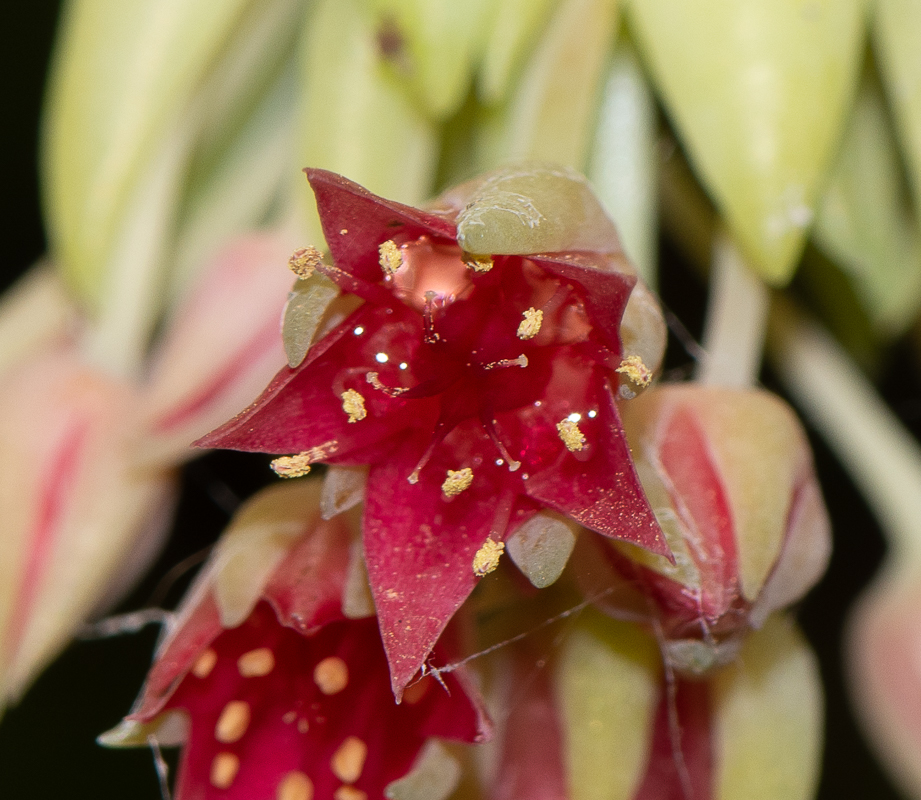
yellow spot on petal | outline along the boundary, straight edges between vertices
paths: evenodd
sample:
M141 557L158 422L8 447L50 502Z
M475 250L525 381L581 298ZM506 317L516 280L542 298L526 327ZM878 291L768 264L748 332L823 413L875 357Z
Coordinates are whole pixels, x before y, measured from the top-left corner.
M260 677L268 674L274 669L275 663L274 653L268 648L259 648L240 655L238 662L238 670L242 677Z
M364 792L352 786L340 786L334 794L334 800L367 800L367 794Z
M367 415L367 411L364 402L364 398L360 393L353 389L349 389L341 394L342 402L342 408L348 416L348 422L353 423L365 419Z
M342 659L336 656L330 656L320 661L315 667L313 676L315 682L323 694L332 695L341 691L347 686L349 677L347 664Z
M582 450L585 444L586 439L579 428L577 423L569 419L564 419L556 425L559 436L569 451L575 452Z
M484 273L489 271L493 268L494 264L493 260L490 255L477 255L465 253L463 257L464 263L473 270L478 273Z
M441 487L442 491L446 497L453 497L463 492L471 485L473 478L473 472L471 468L464 468L458 471L450 470L447 471L447 476Z
M270 465L273 471L282 478L295 478L307 475L311 470L311 460L306 452L291 456L283 456L272 460Z
M226 789L231 786L239 770L240 764L238 757L230 753L220 753L214 757L212 762L210 774L210 782L215 788L222 789Z
M286 775L279 785L276 792L276 800L312 800L314 793L314 788L312 783L308 776L302 772L298 771L292 771Z
M367 746L360 738L353 736L348 736L336 751L331 758L330 766L335 776L345 783L354 783L361 775L368 752Z
M232 743L238 741L245 733L250 721L251 713L249 704L244 701L231 701L224 708L216 724L215 731L215 738L219 741L225 743Z
M635 385L642 387L647 387L652 381L653 374L638 355L630 355L623 359L616 372L626 375Z
M305 279L310 277L322 262L322 257L320 253L316 248L311 246L299 249L294 252L289 259L288 266L299 278Z
M504 551L505 547L504 542L498 542L489 538L476 553L473 562L473 570L475 575L482 577L494 571L498 566L500 558Z
M532 307L523 312L524 317L517 330L517 337L524 340L532 339L538 334L541 328L543 316L543 311Z
M206 678L211 672L216 664L218 657L216 652L212 649L208 649L199 656L192 668L192 672L197 678L202 679Z
M393 240L388 240L379 246L379 252L380 256L379 261L381 268L385 275L389 276L395 274L403 264L403 260L402 253Z

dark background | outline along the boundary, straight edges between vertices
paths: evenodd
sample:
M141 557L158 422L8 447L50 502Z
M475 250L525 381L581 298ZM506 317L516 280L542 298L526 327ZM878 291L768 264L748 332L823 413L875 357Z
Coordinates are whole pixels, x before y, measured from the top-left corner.
M78 641L42 676L20 705L8 711L0 724L0 796L14 800L55 800L70 798L158 800L160 793L150 754L147 750L109 751L95 745L94 736L116 724L129 709L148 667L157 631L151 627L139 634L100 641ZM869 580L883 554L883 544L874 521L852 485L821 442L813 437L817 462L836 530L836 547L829 574L801 608L800 619L820 656L827 689L827 749L820 799L850 797L897 798L856 732L845 695L841 672L840 635L848 603ZM38 118L59 3L45 0L31 4L0 4L0 73L3 120L0 136L0 224L2 247L0 288L4 288L45 251L38 195L37 162ZM245 497L268 480L265 458L240 454L213 454L185 469L177 526L166 551L152 573L120 610L131 610L155 602L175 603L188 583L189 573L173 581L169 569L212 543L227 520L237 498ZM695 336L699 336L706 293L668 244L663 242L663 300ZM882 388L898 413L917 434L921 428L921 392L915 352L901 342ZM668 365L679 372L690 366L690 358L672 341ZM764 375L765 384L776 390L771 374Z

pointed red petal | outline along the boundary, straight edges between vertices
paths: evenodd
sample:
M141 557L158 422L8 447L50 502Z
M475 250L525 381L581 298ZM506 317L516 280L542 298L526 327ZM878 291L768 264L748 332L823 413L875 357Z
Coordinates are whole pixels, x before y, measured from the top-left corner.
M379 197L357 184L337 174L319 169L306 169L306 174L314 192L325 237L335 264L340 268L365 281L376 283L383 277L379 261L378 246L396 235L410 239L426 235L452 241L456 240L456 228L453 222L441 216Z

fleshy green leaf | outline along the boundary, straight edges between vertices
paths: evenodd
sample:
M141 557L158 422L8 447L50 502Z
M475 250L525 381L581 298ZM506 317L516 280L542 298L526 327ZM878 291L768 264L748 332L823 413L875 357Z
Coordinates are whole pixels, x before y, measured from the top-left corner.
M921 301L921 243L910 209L905 202L907 194L896 144L886 114L885 105L877 84L868 79L863 84L835 167L821 204L816 226L816 240L819 246L842 267L856 287L856 294L880 332L892 336L900 334L913 319Z
M865 0L821 0L807 5L800 0L705 0L696 4L677 0L645 0L630 4L631 20L639 49L647 63L697 172L722 210L739 244L762 277L775 284L785 284L795 268L824 178L839 139L860 68L865 26Z

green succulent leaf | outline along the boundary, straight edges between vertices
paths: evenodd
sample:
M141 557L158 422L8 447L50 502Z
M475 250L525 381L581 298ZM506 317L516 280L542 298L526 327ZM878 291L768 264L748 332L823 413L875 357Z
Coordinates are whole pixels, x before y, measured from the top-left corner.
M835 167L820 206L815 232L816 244L838 264L854 285L856 297L860 300L878 332L889 337L900 335L916 316L921 299L921 242L912 212L906 201L908 193L894 136L889 123L882 94L876 82L869 78L863 84Z
M765 280L782 286L792 275L814 213L816 201L842 131L859 74L865 34L865 0L754 0L742 3L731 0L703 0L695 4L677 0L642 0L628 6L635 40L694 165L750 261Z

